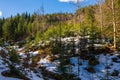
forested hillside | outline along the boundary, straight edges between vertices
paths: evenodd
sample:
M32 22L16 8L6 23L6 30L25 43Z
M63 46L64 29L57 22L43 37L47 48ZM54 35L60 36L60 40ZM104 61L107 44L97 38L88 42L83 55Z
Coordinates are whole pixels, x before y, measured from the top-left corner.
M32 39L36 40L36 41L49 39L51 37L57 37L59 34L59 26L61 26L62 30L62 37L68 36L72 36L84 34L79 31L85 29L83 28L88 28L88 30L86 29L85 33L88 34L92 34L93 31L96 35L95 36L100 38L100 35L102 35L102 38L109 38L113 43L113 36L114 30L113 32L114 26L113 21L113 17L115 17L115 22L114 20L116 27L116 34L117 42L119 42L119 31L120 15L119 11L120 6L120 2L119 0L115 0L114 3L114 14L113 16L112 3L108 0L106 0L106 1L102 3L98 2L99 3L93 6L89 6L78 9L75 13L76 14L64 13L46 14L40 14L41 11L40 10L31 15L28 13L18 14L15 16L11 16L10 18L6 18L0 19L0 37L3 38L8 41L9 40L17 41L17 40L21 41L20 40Z
M18 14L14 16L7 18L0 18L0 78L4 80L17 80L17 78L25 80L120 80L120 67L119 69L120 63L120 0L96 0L96 4L84 6L84 4L82 4L77 0L75 4L76 10L74 13L62 13L44 14L43 5L42 10L38 10L32 14L26 12L22 14ZM6 78L8 77L16 77L14 78Z

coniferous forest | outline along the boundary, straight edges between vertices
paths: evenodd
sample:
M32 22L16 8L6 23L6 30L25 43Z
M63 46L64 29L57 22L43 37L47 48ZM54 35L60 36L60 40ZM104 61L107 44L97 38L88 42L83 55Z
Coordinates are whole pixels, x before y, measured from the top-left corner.
M96 0L96 4L92 5L85 6L78 0L75 4L76 11L73 13L65 13L59 12L61 13L44 14L44 7L42 4L41 8L36 11L32 14L25 12L21 14L18 13L17 15L6 18L0 18L0 74L0 80L120 80L120 67L119 69L120 63L120 0Z

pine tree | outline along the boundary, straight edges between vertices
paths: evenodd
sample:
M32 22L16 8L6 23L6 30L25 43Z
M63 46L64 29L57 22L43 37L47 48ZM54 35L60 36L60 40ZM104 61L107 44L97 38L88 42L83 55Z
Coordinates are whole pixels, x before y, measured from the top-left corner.
M3 36L5 40L9 40L11 35L11 30L10 32L11 27L10 29L11 24L10 20L7 20L3 25L2 29L3 31Z

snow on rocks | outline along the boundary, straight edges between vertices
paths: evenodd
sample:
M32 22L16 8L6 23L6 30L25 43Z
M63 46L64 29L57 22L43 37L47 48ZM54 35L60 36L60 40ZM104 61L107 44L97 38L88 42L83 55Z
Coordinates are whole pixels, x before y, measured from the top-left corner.
M32 71L31 71L26 74L30 74L28 76L30 80L44 80L42 75L39 71L39 75L41 76L37 76L36 73L35 73Z
M32 52L29 52L30 56L31 57L35 56L40 53L38 52L40 51L36 51ZM27 58L27 54L23 53L24 52L19 52L19 56L24 59L25 58Z
M2 50L6 53L8 53L8 50L4 49L6 48L0 47L0 52Z
M36 74L32 72L32 80L44 80L44 79L37 76Z
M57 68L58 64L59 66L59 62L60 61L56 60L53 62L51 62L48 60L49 56L48 56L44 58L41 58L39 62L37 63L42 67L47 67L45 68L49 71L56 72Z
M43 58L42 57L38 63L39 64L42 66L46 66L46 67L51 65L50 61L47 59L47 57Z
M19 52L20 52L25 49L23 48L25 47L19 48L18 47L18 46L15 48L13 49L15 49Z
M2 47L0 47L0 52L2 49Z
M23 58L23 59L28 57L27 56L25 53L19 53L19 56Z
M29 52L31 56L36 56L39 52L40 51L37 51L33 52Z

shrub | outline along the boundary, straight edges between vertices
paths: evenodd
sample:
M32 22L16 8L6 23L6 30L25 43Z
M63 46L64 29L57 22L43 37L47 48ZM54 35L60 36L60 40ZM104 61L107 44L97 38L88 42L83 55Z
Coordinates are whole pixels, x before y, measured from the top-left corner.
M118 59L116 58L112 58L113 63L114 62L117 62Z
M112 76L118 76L119 75L119 71L118 70L114 70L111 75Z
M20 73L20 71L19 70L14 67L16 66L10 65L9 64L10 72L11 73L15 73L13 74L19 75Z
M32 57L32 65L30 66L36 66L38 61L40 60L40 55L39 54L37 55Z
M120 55L117 55L118 58L120 58Z
M4 42L0 39L0 46L3 46Z
M93 73L95 73L96 72L94 68L92 67L87 67L89 68L85 68L88 72Z
M9 54L10 58L10 61L13 63L19 63L19 56L15 50L13 49L12 49Z
M14 76L14 77L19 78L26 80L30 80L21 72L19 71L21 70L17 69L14 65L9 65L10 71L10 73L7 73L13 77ZM12 75L13 75L13 76L12 76Z
M94 66L100 63L99 62L95 57L92 57L89 61L89 65Z
M8 57L7 56L7 55L3 49L1 50L0 51L0 56L4 58Z

